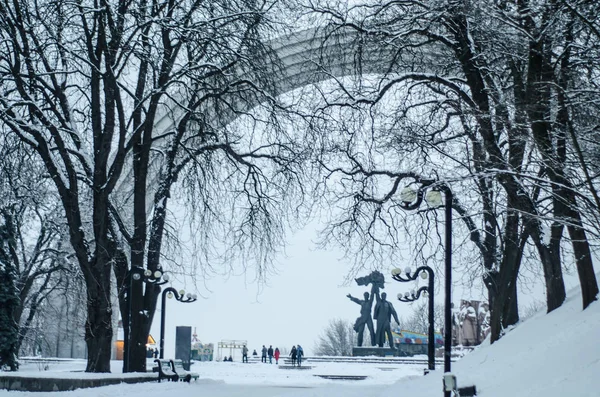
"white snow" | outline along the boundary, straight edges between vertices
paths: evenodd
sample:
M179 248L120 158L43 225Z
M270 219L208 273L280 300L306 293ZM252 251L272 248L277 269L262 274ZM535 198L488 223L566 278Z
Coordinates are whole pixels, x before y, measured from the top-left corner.
M476 385L479 397L600 397L600 302L594 302L585 311L581 311L581 298L577 289L569 292L567 300L562 307L547 315L542 312L513 328L499 341L492 345L486 343L453 364L452 372L457 376L459 386ZM159 383L124 384L69 392L37 393L0 391L0 396L21 397L72 396L93 397L115 397L137 395L148 397L162 397L169 395L180 397L277 397L305 396L310 397L398 397L442 397L442 367L423 377L423 366L394 364L324 363L307 363L313 367L307 370L280 369L274 364L250 363L202 362L193 364L192 370L200 374L200 379L190 384L165 382ZM67 364L50 364L49 371L42 371L34 364L26 364L19 373L25 375L38 374L42 376L58 375L58 371L82 369L84 361ZM319 378L316 374L338 374L367 375L368 379L357 381L336 381ZM121 362L114 361L112 376L119 376ZM89 376L80 372L69 372L72 377Z

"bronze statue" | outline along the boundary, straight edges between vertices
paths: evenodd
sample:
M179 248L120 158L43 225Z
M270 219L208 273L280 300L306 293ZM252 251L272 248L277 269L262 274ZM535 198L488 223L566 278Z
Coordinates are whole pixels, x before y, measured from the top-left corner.
M375 295L376 294L372 293L369 299L369 292L364 292L364 300L357 299L348 294L347 297L354 302L361 305L361 315L356 320L353 328L358 334L357 340L357 344L359 347L362 346L363 341L363 337L365 325L367 325L370 335L371 342L371 346L375 346L375 336L373 322L371 316L371 311L373 300ZM374 285L373 288L377 288Z
M367 276L354 279L358 285L363 286L370 284L372 285L370 296L368 291L364 293L364 301L356 298L349 294L346 296L351 300L361 306L360 316L356 319L353 329L358 333L357 340L357 345L362 347L365 324L368 328L370 333L371 345L375 347L376 343L373 322L371 315L371 311L374 298L379 295L379 289L384 287L384 275L378 271L374 271Z
M386 300L387 293L383 292L380 299L377 293L377 301L374 312L374 317L377 321L377 328L375 336L376 343L379 347L383 347L387 335L390 347L390 348L394 349L394 343L391 328L391 317L393 316L397 323L399 323L399 319L395 310L390 302Z

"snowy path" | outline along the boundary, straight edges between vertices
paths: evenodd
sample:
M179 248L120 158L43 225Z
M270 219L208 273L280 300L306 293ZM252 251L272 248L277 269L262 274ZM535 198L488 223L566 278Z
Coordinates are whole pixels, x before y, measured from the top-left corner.
M311 368L302 370L290 369L281 369L274 364L251 363L199 362L192 365L192 370L200 374L200 380L190 383L154 382L129 385L123 384L98 388L82 389L69 392L17 392L0 390L0 397L45 397L49 396L114 397L137 395L148 397L200 397L204 396L219 397L291 397L297 396L318 397L330 397L337 395L347 397L360 397L377 395L400 379L415 376L421 376L423 372L423 365L391 365L355 363L312 363ZM101 376L100 374L83 374L80 367L85 365L84 360L50 365L48 371L41 371L38 364L25 364L19 373L24 376L62 377ZM347 381L323 379L314 375L360 375L367 376L366 380ZM115 377L122 376L120 372L121 362L113 361L111 365L114 373L103 376Z

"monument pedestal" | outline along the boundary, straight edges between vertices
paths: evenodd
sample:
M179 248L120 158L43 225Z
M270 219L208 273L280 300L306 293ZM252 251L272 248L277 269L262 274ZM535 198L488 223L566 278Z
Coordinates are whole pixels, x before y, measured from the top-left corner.
M377 346L364 346L360 347L356 346L352 348L352 355L359 357L363 356L394 357L409 357L414 355L427 354L427 345L405 344L398 344L395 349L387 347L381 348Z
M380 357L391 356L398 356L398 350L387 347L383 347L381 348L377 346L364 346L360 347L356 346L352 348L352 356L376 356Z

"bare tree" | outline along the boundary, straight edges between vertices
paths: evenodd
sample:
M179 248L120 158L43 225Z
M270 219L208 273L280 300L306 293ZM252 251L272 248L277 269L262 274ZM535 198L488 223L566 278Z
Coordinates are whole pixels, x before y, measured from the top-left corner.
M13 320L19 327L17 350L19 350L42 303L50 293L61 286L71 268L68 258L70 251L63 249L64 231L63 218L59 202L46 177L44 168L29 149L13 137L5 134L0 144L0 215L7 232L12 239L5 257L5 265L10 267L15 275L15 285L19 299L19 303L13 314Z
M398 326L402 329L424 334L427 334L429 325L427 302L419 302L412 305L412 313L407 317L401 317ZM444 309L443 305L437 304L434 308L434 329L440 330L443 326L444 318Z
M133 282L128 298L125 294L128 269L164 270L160 260L165 242L169 198L178 179L195 194L195 204L202 214L203 238L231 244L236 254L257 250L259 274L269 262L268 254L282 242L284 211L292 195L302 188L300 182L302 154L297 153L294 138L273 118L272 80L277 72L263 43L272 3L247 0L207 2L193 1L170 1L163 3L141 1L111 3L93 0L75 3L60 1L0 1L0 39L3 49L0 59L0 119L38 154L58 192L66 218L70 242L87 287L87 316L88 372L108 372L112 340L111 266L115 272L122 316L131 312L131 344L130 371L145 371L145 343L155 311L160 287ZM247 125L230 124L235 116L247 119ZM264 113L248 113L258 103L263 104Z
M319 336L315 346L315 355L320 356L352 356L352 348L355 344L355 337L352 323L350 321L339 319L332 319L329 323L320 336Z

